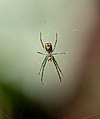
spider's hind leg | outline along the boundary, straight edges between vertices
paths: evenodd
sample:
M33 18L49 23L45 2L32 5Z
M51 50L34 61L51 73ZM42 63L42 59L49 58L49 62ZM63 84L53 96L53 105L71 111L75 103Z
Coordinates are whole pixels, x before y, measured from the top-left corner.
M64 76L57 62L53 56L53 58L55 63L59 70L62 75L63 76Z
M44 64L46 61L47 57L45 57L41 65L40 69L38 73L39 76L40 74Z
M60 81L60 84L62 82L61 77L59 72L58 67L55 61L55 58L53 56L53 62L56 68Z
M44 69L46 65L47 61L47 56L45 59L45 63L44 61L42 72L41 77L41 81L44 86L43 79Z

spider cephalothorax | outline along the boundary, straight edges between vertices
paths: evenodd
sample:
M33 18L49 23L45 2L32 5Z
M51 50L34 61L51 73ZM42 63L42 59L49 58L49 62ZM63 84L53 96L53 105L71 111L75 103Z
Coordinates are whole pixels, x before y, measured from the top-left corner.
M52 44L50 43L45 43L45 48L48 53L52 52Z
M41 33L40 31L40 40L43 48L45 48L45 49L47 53L48 54L45 54L41 52L36 52L43 55L46 55L41 65L40 70L38 74L42 73L41 74L41 80L42 84L44 83L42 82L43 80L44 69L47 61L53 61L54 64L56 68L60 81L61 83L61 77L60 73L63 75L61 70L54 56L54 55L65 54L65 52L59 53L53 53L53 52L55 49L57 43L58 35L56 32L56 40L53 48L52 49L52 44L50 43L45 43L45 47L43 41L42 40Z

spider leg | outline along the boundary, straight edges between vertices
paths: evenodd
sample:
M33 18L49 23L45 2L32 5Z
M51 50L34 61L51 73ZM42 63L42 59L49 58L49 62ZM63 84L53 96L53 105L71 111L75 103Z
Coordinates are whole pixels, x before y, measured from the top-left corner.
M58 34L56 32L56 38L54 46L53 51L55 50L58 38Z
M53 62L56 68L60 81L61 82L62 82L60 74L56 63L54 58L53 57Z
M47 55L41 52L36 52L43 55Z
M44 47L44 45L42 40L41 31L40 34L40 39L43 49Z
M53 57L55 63L59 70L63 77L63 74L55 58Z
M51 55L56 55L65 54L68 52L63 52L59 53L54 53Z
M41 65L40 70L39 69L38 75L40 75L41 71L43 66L46 61L47 57L45 57Z
M46 65L47 61L47 56L43 65L43 67L41 77L41 78L42 85L43 83L44 85L43 80L44 69Z

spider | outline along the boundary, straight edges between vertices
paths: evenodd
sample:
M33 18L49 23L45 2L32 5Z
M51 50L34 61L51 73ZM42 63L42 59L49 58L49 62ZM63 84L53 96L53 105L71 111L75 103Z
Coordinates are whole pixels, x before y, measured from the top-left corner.
M41 81L43 85L43 79L44 69L46 65L47 61L53 61L54 64L58 74L60 80L60 84L62 82L61 78L61 74L63 77L63 74L54 56L54 55L67 54L65 52L57 53L53 53L56 47L57 42L58 38L58 34L56 32L56 39L54 45L54 47L51 46L53 45L49 42L45 43L45 46L42 40L41 31L40 34L40 40L42 47L45 49L46 53L47 54L40 52L36 52L42 55L45 55L45 57L41 65L38 75L40 75L41 72Z

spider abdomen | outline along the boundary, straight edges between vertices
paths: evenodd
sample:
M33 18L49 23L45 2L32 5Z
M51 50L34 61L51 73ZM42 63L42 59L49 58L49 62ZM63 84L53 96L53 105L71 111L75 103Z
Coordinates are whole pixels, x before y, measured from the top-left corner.
M53 57L50 55L48 56L47 57L48 61L52 61Z

